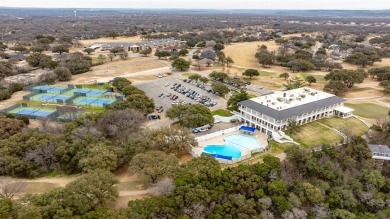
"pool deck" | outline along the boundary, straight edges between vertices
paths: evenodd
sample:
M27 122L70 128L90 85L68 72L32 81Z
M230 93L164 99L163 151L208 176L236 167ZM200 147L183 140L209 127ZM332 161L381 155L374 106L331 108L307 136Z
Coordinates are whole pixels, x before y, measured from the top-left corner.
M249 135L243 134L239 131L237 131L224 135L218 136L213 138L201 141L198 142L198 147L194 148L193 151L197 156L201 155L203 151L203 148L208 145L223 145L225 144L224 140L227 136L240 134L241 135L255 138L258 142L260 146L261 149L265 149L268 145L267 139L268 137L267 135L258 131L256 131L254 135ZM242 152L242 156L244 156L250 154L250 150L243 150Z

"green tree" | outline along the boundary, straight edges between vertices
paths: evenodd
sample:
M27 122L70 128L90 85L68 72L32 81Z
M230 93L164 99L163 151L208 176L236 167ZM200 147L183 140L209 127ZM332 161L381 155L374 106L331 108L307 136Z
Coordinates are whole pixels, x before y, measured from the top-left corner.
M334 210L331 214L331 218L334 219L355 219L356 217L356 215L352 213L347 210L341 209L338 209Z
M116 57L117 54L125 51L123 47L115 47L111 49L110 48L110 53L114 54Z
M288 131L292 134L294 134L299 131L299 125L297 121L295 120L297 119L289 119L287 122L287 127Z
M229 77L226 73L222 72L213 71L213 72L209 74L209 77L214 79L215 80L224 81L224 80L229 78Z
M198 47L202 48L206 46L206 42L202 41L202 42L197 43L197 47Z
M141 51L140 50L140 54L145 55L143 56L147 56L151 54L152 52L152 48L147 48L145 49Z
M32 54L26 58L27 63L31 66L34 67L46 66L44 65L49 61L51 61L51 57L47 55L38 53L34 53Z
M229 56L227 56L226 59L226 63L228 68L229 66L230 65L234 63L233 59Z
M184 59L182 58L178 58L174 60L172 64L172 67L179 69L181 71L187 70L190 66L189 62L188 62Z
M347 86L341 81L330 80L324 87L324 91L335 94L335 95L340 96L344 95L348 90Z
M286 80L290 77L289 73L285 72L286 73L282 73L278 76L281 78L284 78Z
M107 206L108 202L115 201L118 196L118 192L115 184L119 182L112 173L106 171L98 170L87 174L70 183L65 187L66 191L70 193L70 195L67 200L73 202L76 209L80 209L76 212L84 212L96 209L100 207Z
M71 71L70 73L69 69L62 67L57 67L54 71L55 75L56 74L59 81L67 81L71 80L72 76Z
M195 81L198 81L202 76L198 74L191 74L188 78Z
M286 196L288 194L288 190L287 187L283 181L284 180L279 179L278 180L272 181L268 183L268 191L270 195L279 196Z
M85 48L83 51L89 55L95 51L94 49L90 48Z
M310 75L305 78L305 79L309 84L310 87L312 83L316 83L317 82L315 77Z
M243 74L244 76L248 76L251 80L253 76L259 76L260 74L258 70L254 69L247 69Z
M74 54L73 52L65 62L65 66L64 67L68 68L73 75L78 74L80 74L89 71L92 65L92 59L89 57L79 52L75 52Z
M172 176L176 173L178 164L177 158L173 155L168 155L163 152L157 151L149 151L151 152L142 153L135 155L131 161L128 169L130 174L136 174L143 178L144 183L148 184L151 183L155 183L159 180L165 177Z
M221 83L217 82L213 82L211 85L211 87L213 91L218 93L218 95L223 97L230 92L230 89L225 85Z
M190 52L186 49L181 49L179 52L179 56L185 56Z
M305 81L302 79L298 77L295 77L287 81L287 84L282 84L285 86L286 90L290 90L300 88L305 86Z
M0 201L0 218L11 218L11 216L13 204L12 200L8 198L1 198Z
M194 146L195 148L198 144L194 137L189 129L181 128L173 128L170 127L157 129L151 131L148 136L152 142L154 148L163 151L167 153L172 153L176 154L187 153L191 151Z
M301 71L305 72L307 71L314 70L316 68L314 64L309 61L301 59L295 59L290 61L285 65L287 66L294 72L292 73Z
M189 48L191 48L195 47L197 43L195 42L197 41L187 41L186 44Z
M89 172L97 170L114 171L117 167L117 157L115 153L109 150L105 144L100 143L96 145L87 149L87 151L86 155L82 158L81 158L79 162L80 168L84 172Z
M108 33L107 36L108 37L112 37L110 38L114 39L120 35L116 32L112 31Z
M11 50L15 50L13 51L18 52L22 53L28 50L26 47L22 46L16 46L8 48Z
M214 50L219 51L223 50L225 47L223 44L219 43L218 43L214 45Z
M333 70L324 77L327 80L341 81L345 84L347 88L352 88L355 84L359 83L363 83L364 79L368 76L366 72L365 71L361 69L357 70L352 70L343 69L339 70Z
M63 45L59 45L52 48L52 50L53 53L58 53L60 54L65 53L69 53L69 48L67 46Z
M238 111L238 103L242 101L250 99L248 93L244 90L240 90L240 92L236 92L228 99L227 103L227 107L231 107L235 110Z
M161 51L157 50L155 54L155 57L156 55L159 59L164 58L171 56L171 53L170 52L163 50L165 51Z
M266 48L260 48L258 52L255 55L255 56L258 60L259 63L262 64L263 67L265 67L273 64L275 58L273 54L269 52Z
M192 128L203 126L208 124L212 124L214 121L214 119L210 109L203 105L199 104L192 104L194 105L187 106L177 105L172 107L166 111L166 116L171 119L178 119L181 124L185 127Z
M347 56L344 60L345 62L357 65L361 65L363 68L367 66L368 65L372 65L376 62L380 62L381 60L380 56L378 54L374 49L370 48L357 48L359 49L355 49L351 55Z

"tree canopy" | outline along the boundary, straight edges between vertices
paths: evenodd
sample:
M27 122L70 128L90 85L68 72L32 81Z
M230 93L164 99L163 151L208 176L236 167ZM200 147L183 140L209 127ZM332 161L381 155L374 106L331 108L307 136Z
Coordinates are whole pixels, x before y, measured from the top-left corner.
M165 114L168 118L173 119L178 119L181 124L185 127L192 128L203 126L208 124L212 124L214 121L214 119L212 115L210 110L206 106L199 104L194 104L192 105L186 106L180 105L176 105L167 110Z
M189 61L188 63L185 59L181 58L178 58L174 60L172 64L172 68L173 67L180 70L181 71L187 70L190 66Z

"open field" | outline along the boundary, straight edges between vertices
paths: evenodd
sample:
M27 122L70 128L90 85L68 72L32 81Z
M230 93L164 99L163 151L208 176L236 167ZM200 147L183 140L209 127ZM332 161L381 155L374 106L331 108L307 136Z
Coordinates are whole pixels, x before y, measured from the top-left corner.
M141 41L141 37L139 36L135 36L133 37L118 37L114 39L110 37L108 37L100 38L96 39L80 40L79 42L85 46L90 46L94 44L95 43L113 42L136 42Z
M361 136L367 133L368 129L368 128L364 123L357 119L353 117L346 119L344 119L336 117L331 117L333 118L328 118L317 121L328 126L336 129L342 132L346 130L350 131L357 136Z
M256 51L257 53L258 46L265 45L267 46L269 51L275 51L280 47L273 41L255 41L255 42L233 43L235 44L227 45L224 50L226 56L230 56L234 61L234 65L241 67L248 68L258 68L262 67L258 63L256 58L255 57Z
M389 109L383 106L372 103L364 102L366 103L355 103L357 104L347 103L345 104L346 106L351 108L355 110L353 113L358 116L359 116L370 119L384 118L388 118L388 113Z
M107 62L104 64L93 67L91 71L81 74L73 76L71 81L63 82L57 84L70 84L68 83L77 84L89 84L95 81L102 82L107 82L115 77L124 77L129 78L133 76L136 77L143 76L152 75L160 73L165 73L170 70L168 66L163 62L150 57L142 57L138 58L134 58L126 60L120 60L111 62Z
M298 132L290 135L296 142L300 143L303 147L307 148L311 148L321 146L324 144L336 144L342 141L342 137L340 136L330 129L322 125L317 122L312 122L307 124L306 124L299 127Z

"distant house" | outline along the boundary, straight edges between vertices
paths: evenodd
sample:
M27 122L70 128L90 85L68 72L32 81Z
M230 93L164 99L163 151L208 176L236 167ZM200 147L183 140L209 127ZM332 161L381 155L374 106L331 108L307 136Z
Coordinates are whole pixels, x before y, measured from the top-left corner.
M390 150L388 146L386 145L382 145L368 144L368 146L372 153L372 157L373 159L386 160L390 160Z
M110 50L110 49L118 47L123 48L128 51L138 51L143 50L149 48L162 48L170 46L175 46L180 45L181 41L173 39L174 38L166 38L168 39L163 39L147 41L133 42L117 42L97 43L93 44L92 46L101 48L103 50Z
M215 61L216 57L216 55L214 51L210 49L206 50L204 50L201 54L199 58L200 59L209 59L213 61Z
M7 54L5 57L5 59L15 59L20 61L25 59L26 58L24 54Z

